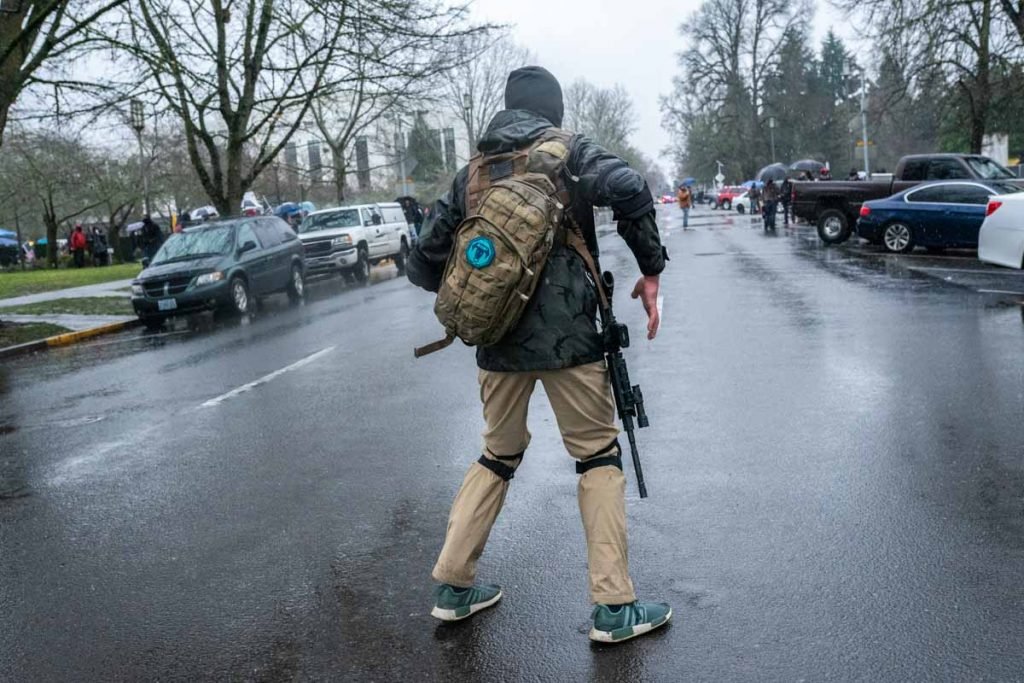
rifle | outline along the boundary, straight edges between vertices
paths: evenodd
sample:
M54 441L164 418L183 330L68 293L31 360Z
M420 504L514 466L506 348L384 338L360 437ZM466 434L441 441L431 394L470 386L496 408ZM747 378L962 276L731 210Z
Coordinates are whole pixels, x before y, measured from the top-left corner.
M601 307L602 328L606 359L618 415L628 439L640 497L647 498L647 492L634 433L634 417L638 428L645 428L649 426L649 421L645 411L643 394L639 385L631 385L625 360L621 349L629 347L629 337L627 325L616 322L612 309L612 297L614 289L614 278L612 273L605 271L601 277L601 283L606 293L606 300Z

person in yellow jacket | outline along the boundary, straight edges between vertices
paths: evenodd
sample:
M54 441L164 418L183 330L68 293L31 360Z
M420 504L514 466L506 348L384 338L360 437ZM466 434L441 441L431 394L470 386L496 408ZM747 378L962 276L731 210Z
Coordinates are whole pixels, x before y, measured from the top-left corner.
M689 188L685 185L681 185L678 190L677 195L677 202L683 213L683 218L684 222L683 226L684 230L688 228L688 218L689 212L693 205L693 197Z

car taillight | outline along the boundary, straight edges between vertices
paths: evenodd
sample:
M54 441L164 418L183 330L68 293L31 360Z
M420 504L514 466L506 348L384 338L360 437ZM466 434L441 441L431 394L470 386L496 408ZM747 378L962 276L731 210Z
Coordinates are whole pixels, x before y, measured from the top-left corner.
M859 213L860 217L865 217L869 216L871 212L870 207L866 205L862 205Z
M986 210L986 217L991 215L1002 206L1003 203L1001 201L989 200Z

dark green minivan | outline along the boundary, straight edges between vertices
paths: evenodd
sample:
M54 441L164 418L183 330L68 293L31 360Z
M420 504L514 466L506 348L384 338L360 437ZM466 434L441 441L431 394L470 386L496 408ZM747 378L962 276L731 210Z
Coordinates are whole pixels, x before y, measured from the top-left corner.
M212 309L228 309L242 315L252 313L256 298L278 292L286 292L293 301L303 298L305 273L302 244L288 224L278 217L261 216L219 220L188 228L169 237L132 285L132 303L138 317L150 329L159 329L167 318Z

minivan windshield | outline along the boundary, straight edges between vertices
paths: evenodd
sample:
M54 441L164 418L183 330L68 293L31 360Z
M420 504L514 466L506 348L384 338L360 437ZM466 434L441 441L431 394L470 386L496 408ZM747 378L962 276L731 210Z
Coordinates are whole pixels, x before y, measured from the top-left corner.
M1011 179L1015 177L1012 172L994 161L986 157L967 157L966 162L980 179Z
M299 233L301 234L325 230L357 227L361 225L358 209L343 209L326 213L308 215L299 226Z
M153 259L152 265L156 265L178 261L184 261L227 254L231 249L234 237L233 225L225 225L178 233L173 235L166 240Z

